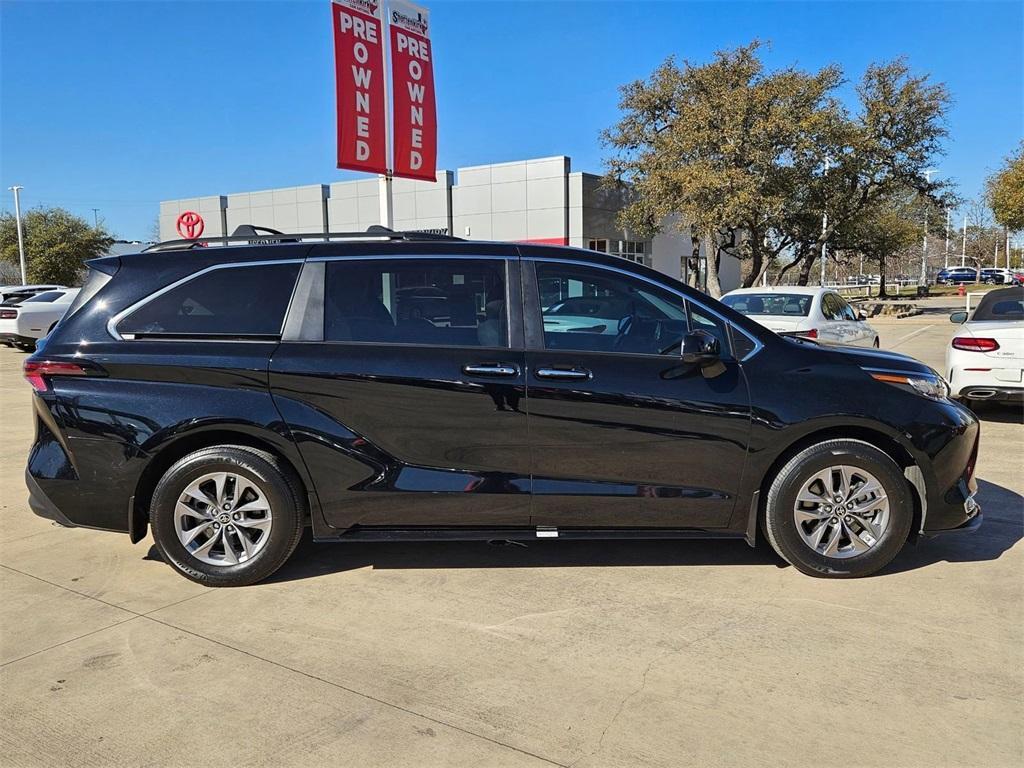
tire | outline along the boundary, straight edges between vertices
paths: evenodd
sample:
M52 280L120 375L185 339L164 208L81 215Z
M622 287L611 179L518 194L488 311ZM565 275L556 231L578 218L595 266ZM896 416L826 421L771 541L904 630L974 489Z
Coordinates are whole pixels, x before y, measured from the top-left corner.
M244 446L222 445L199 450L185 456L170 467L155 488L150 513L150 522L156 547L165 561L186 578L208 586L227 587L249 585L267 578L285 563L297 546L303 530L306 510L301 483L292 470L271 453ZM182 537L193 536L192 549L187 548ZM218 496L226 500L224 508L213 503ZM182 515L179 508L196 510ZM235 500L238 510L229 510ZM205 550L203 545L216 538ZM218 482L222 475L230 479ZM241 487L242 495L235 497Z
M772 482L767 497L764 525L766 536L778 554L804 574L818 577L853 578L870 575L890 563L907 541L913 521L913 504L907 482L898 466L887 454L865 442L839 438L816 444L796 454L781 469ZM837 486L844 471L849 477L850 499L866 500L861 504L866 511L821 515L834 504L835 495L827 502L816 507L813 503L801 502L797 511L798 494L805 498L816 496L817 491L805 489L805 485L816 477L832 478ZM870 477L879 487L879 491L856 496L857 490L871 487L865 477ZM812 548L812 541L821 529L819 548ZM824 489L823 480L810 487L819 491ZM833 536L838 528L833 554L825 554L833 545ZM877 493L884 493L886 499L878 500Z

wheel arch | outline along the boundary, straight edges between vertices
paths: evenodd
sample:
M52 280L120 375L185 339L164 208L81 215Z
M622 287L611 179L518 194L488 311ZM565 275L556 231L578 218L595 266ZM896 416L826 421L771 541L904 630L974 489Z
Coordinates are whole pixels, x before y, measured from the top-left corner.
M198 450L219 445L235 445L249 447L270 453L280 460L285 467L291 471L306 497L307 510L311 509L314 502L313 491L302 469L272 441L249 432L227 428L209 428L188 433L163 446L153 455L137 481L130 512L129 530L132 543L136 543L145 537L148 526L150 507L154 490L162 477L173 464L185 456Z
M794 455L816 444L830 440L844 439L864 442L880 450L892 459L903 472L914 507L914 516L911 527L910 540L915 542L923 519L924 509L921 491L907 474L911 467L920 472L917 461L907 448L897 440L881 430L862 425L825 427L806 434L794 440L777 455L763 476L755 494L755 503L750 511L751 519L747 522L748 537L764 530L768 489L779 471Z

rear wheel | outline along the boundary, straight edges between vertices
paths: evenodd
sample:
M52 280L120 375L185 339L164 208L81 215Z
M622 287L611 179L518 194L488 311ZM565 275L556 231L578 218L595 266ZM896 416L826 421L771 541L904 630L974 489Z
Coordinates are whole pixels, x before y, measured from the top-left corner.
M765 529L768 539L778 554L803 573L823 577L859 577L874 573L892 561L907 540L913 519L913 507L907 484L899 468L888 455L870 444L854 440L831 440L807 448L790 459L772 482L767 499Z
M303 529L304 505L299 482L292 472L270 453L243 446L216 446L197 451L182 458L167 471L155 489L151 509L151 525L156 545L165 561L188 579L211 586L240 586L254 583L271 575L287 560L297 545Z

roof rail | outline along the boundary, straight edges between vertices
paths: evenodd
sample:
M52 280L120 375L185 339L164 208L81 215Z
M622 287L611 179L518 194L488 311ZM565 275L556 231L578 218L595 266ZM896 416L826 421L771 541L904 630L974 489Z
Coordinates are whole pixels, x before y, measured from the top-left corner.
M183 239L163 241L146 248L142 252L153 252L183 250L213 246L232 246L308 242L328 242L350 240L377 241L459 241L463 239L437 232L397 231L378 225L372 225L364 232L302 233L285 233L265 227L246 224L237 227L232 235L224 237L204 237L188 240Z

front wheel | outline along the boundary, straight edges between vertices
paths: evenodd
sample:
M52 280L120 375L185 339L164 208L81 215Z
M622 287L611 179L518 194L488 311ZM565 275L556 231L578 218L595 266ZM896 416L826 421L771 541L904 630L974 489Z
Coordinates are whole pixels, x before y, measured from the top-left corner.
M271 575L287 560L298 544L303 528L305 506L298 479L277 457L267 452L243 446L217 446L194 451L173 464L158 483L153 496L150 519L156 546L164 560L185 577L208 586L241 586L257 582Z
M778 554L803 573L820 577L852 578L872 574L892 561L907 540L913 520L913 506L906 480L899 468L888 455L870 444L854 440L829 440L803 450L787 462L772 482L767 498L765 525L766 536Z

